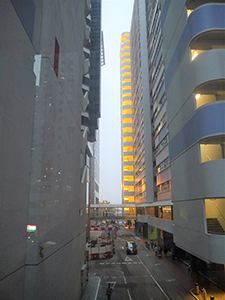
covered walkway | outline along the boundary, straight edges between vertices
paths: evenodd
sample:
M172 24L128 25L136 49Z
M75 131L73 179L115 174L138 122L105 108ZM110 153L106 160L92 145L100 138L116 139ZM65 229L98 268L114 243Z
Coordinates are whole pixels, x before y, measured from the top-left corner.
M91 204L90 207L90 212L89 216L91 220L97 219L100 220L135 220L136 218L136 208L135 204L128 203L130 204Z
M150 207L164 207L173 206L173 205L172 201L168 200L166 201L157 201L150 203L141 203L137 204L133 203L115 204L90 204L89 216L91 220L97 219L102 220L108 219L111 220L123 219L124 220L135 220L137 216L137 210L141 208L146 209Z

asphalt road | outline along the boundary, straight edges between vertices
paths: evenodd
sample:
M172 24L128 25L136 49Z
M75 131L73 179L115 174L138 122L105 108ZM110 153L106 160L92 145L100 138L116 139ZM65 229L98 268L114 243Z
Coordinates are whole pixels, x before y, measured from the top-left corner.
M89 275L100 278L100 282L97 299L95 300L100 300L107 299L106 292L107 285L110 281L113 287L112 300L184 300L193 300L193 297L177 281L160 263L158 258L153 256L144 246L139 243L140 238L133 235L126 229L122 229L117 231L117 237L115 240L115 248L116 252L112 259L98 260L89 261ZM135 240L138 246L138 255L127 255L125 248L126 241L131 239ZM112 238L113 236L113 232L111 232Z

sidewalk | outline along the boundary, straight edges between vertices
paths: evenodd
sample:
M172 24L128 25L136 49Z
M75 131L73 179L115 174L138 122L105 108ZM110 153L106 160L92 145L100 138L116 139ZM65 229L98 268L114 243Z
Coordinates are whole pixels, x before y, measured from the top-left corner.
M188 274L188 270L186 265L180 260L173 260L172 257L164 257L164 256L160 259L158 259L159 263L161 263L167 270L186 290L190 292L190 293L195 299L200 300L211 300L211 298L209 297L215 297L212 300L225 300L225 293L221 290L215 285L211 283L202 276L198 274L192 275ZM195 294L196 290L195 285L197 282L199 285L200 290L205 287L207 294L206 298L200 293L199 295ZM142 237L139 241L143 246L145 246L145 242ZM155 250L150 249L150 253L155 256L154 251Z
M89 276L89 278L83 294L80 300L96 300L97 298L98 291L100 282L100 278L95 276Z
M205 289L207 290L207 294L205 298L202 294L198 295L195 294L195 288L191 289L190 292L195 299L200 300L224 300L225 298L225 293L217 288L218 287L210 287L209 289ZM210 298L213 297L215 298Z

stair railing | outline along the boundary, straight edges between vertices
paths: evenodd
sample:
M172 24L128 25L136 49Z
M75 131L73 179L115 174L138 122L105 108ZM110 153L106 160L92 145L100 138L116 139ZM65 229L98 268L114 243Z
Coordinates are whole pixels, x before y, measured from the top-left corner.
M219 214L218 217L219 222L225 232L225 218L221 212L220 212L219 208L215 205L214 205Z

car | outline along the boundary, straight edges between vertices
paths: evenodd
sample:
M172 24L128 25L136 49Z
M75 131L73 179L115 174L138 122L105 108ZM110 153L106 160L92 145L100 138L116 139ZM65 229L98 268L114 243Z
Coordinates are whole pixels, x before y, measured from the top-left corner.
M137 244L132 240L128 241L126 243L126 253L129 254L137 254Z

